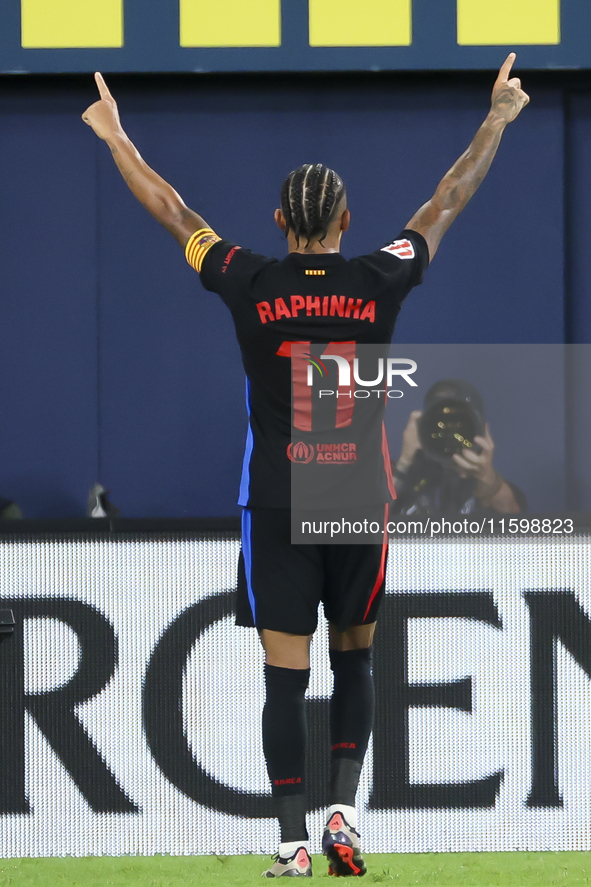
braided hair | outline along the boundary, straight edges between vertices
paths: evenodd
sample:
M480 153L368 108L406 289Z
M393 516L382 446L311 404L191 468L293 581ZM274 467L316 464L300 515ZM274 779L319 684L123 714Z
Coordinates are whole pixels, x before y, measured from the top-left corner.
M315 164L305 164L291 172L283 184L281 191L281 207L289 229L294 232L298 246L300 237L307 237L306 247L317 236L321 244L325 238L329 225L341 200L346 194L343 182L336 172L320 163Z

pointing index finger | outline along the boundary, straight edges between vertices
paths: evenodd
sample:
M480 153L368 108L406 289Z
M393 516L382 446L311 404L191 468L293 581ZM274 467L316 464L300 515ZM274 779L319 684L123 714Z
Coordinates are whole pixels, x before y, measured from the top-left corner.
M516 53L510 53L505 61L501 67L497 79L497 83L506 82L508 78L516 58Z
M97 85L100 95L101 99L112 99L112 96L107 86L101 73L96 71L95 76L95 81Z

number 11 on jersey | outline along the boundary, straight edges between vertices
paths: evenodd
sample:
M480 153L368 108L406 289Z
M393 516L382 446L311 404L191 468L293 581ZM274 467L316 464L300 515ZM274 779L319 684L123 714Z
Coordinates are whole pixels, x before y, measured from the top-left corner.
M312 432L312 414L313 382L314 374L318 373L321 378L326 378L328 374L325 361L329 358L337 362L339 370L339 382L336 392L337 399L335 429L348 427L352 422L355 401L354 396L355 384L352 371L356 350L356 342L331 342L325 347L320 359L311 354L311 341L303 342L283 342L276 355L291 358L292 379L293 423L295 429ZM345 369L345 363L348 369L348 375Z

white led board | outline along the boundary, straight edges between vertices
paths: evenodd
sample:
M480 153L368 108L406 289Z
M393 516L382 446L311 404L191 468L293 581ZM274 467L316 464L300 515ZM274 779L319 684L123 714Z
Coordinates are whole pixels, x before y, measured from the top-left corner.
M0 855L5 857L74 855L275 853L278 841L261 747L262 657L255 631L233 627L231 612L239 540L221 533L207 533L197 538L87 539L3 541L0 546L1 606L13 608L17 623L14 636L0 644ZM363 847L369 852L591 849L591 575L588 537L407 539L391 542L386 596L374 652L378 715L358 794ZM324 625L315 638L308 706L311 739L310 825L313 851L318 851L326 798L327 702L331 687Z

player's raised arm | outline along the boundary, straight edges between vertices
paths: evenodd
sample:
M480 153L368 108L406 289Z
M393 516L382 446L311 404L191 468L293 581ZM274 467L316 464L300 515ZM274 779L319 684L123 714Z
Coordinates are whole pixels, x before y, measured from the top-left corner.
M177 192L161 177L147 165L122 128L116 103L100 73L96 73L95 78L100 95L100 100L89 107L82 116L83 121L93 129L97 136L106 142L110 149L116 164L126 183L134 195L142 204L177 240L184 247L195 232L208 227L202 217L188 208Z
M491 109L471 144L441 181L433 197L417 211L406 227L422 234L427 242L431 260L435 254L445 232L473 195L487 174L500 142L505 126L514 120L529 101L528 95L522 90L519 78L509 78L516 55L511 52L501 68L493 89Z

